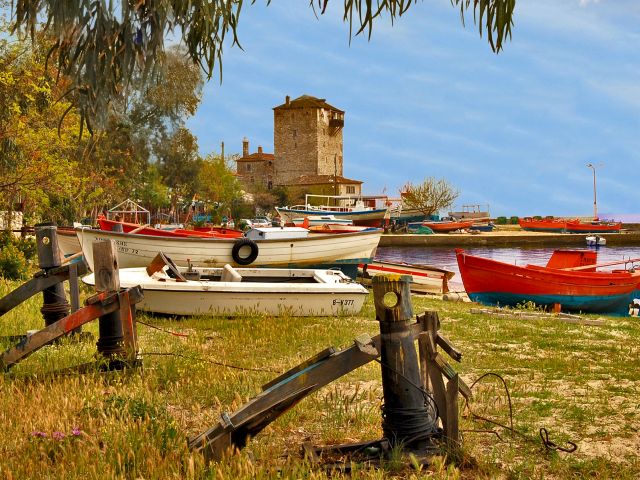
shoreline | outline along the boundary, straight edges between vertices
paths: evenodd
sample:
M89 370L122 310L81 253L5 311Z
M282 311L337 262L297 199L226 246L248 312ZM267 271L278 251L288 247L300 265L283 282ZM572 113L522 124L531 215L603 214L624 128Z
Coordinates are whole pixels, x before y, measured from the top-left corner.
M590 234L578 234L533 232L518 230L498 230L491 232L482 232L478 234L460 233L422 235L418 234L383 234L379 243L379 247L416 247L420 246L443 247L458 247L477 246L500 247L523 246L566 246L587 248L585 238ZM640 231L635 230L618 233L611 233L597 234L607 239L607 246L640 245Z

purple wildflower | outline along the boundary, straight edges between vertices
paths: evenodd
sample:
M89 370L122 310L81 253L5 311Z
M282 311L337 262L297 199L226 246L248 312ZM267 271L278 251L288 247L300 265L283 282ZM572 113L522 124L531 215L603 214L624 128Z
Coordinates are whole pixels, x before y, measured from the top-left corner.
M80 436L82 433L81 429L77 426L74 426L72 430L72 435L75 436Z
M47 437L47 433L42 431L33 431L31 434L32 437L42 438L46 438Z
M52 433L52 438L59 441L64 439L66 436L63 432L57 431Z

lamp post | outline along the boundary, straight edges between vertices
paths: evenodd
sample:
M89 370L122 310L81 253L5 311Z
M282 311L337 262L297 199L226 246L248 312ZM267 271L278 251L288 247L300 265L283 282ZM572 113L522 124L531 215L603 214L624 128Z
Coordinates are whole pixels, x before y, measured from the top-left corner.
M596 188L596 169L594 165L590 163L586 165L593 170L593 181L594 201L593 203L594 207L594 221L598 221L597 207Z

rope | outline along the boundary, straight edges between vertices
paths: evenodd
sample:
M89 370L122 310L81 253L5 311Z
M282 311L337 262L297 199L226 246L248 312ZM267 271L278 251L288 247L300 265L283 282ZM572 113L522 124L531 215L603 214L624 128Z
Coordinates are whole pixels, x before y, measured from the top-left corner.
M151 328L174 336L181 337L189 337L190 335L188 334L175 332L173 331L164 329L151 324L147 323L136 318L136 322Z
M489 376L493 376L499 379L503 385L507 396L509 407L509 426L489 418L483 416L477 413L472 409L468 399L465 400L465 406L473 418L492 424L505 429L513 433L530 442L538 442L529 436L515 429L513 425L513 408L510 393L505 379L500 375L494 372L487 372L470 384L470 390L480 381ZM542 443L546 450L550 451L553 450L562 451L567 453L571 453L577 450L577 444L571 441L567 441L568 447L562 447L553 442L549 438L549 434L546 428L542 427L539 432ZM494 434L502 441L502 439L496 430L491 429L489 430L463 430L467 432L487 433Z

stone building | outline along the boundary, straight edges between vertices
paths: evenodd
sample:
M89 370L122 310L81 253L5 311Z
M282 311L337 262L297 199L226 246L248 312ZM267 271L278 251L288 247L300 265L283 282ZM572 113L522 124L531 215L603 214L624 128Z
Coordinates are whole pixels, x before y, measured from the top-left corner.
M285 103L274 108L274 147L276 180L279 184L288 185L296 184L296 180L303 175L343 175L343 138L344 112L328 104L325 100L307 95L292 100L287 95Z
M322 99L307 95L303 95L293 100L286 96L284 104L274 107L274 154L264 153L260 146L257 153L249 154L249 143L247 139L243 139L243 156L237 160L237 173L241 181L246 188L259 185L269 189L275 186L284 186L302 193L320 193L330 195L361 195L361 181L348 179L343 176L343 143L344 111L332 106Z
M255 190L258 188L272 189L274 185L274 154L263 152L262 146L258 146L258 151L251 154L249 152L249 139L243 138L243 154L241 158L237 159L237 175L240 181L247 190Z

